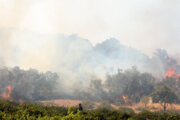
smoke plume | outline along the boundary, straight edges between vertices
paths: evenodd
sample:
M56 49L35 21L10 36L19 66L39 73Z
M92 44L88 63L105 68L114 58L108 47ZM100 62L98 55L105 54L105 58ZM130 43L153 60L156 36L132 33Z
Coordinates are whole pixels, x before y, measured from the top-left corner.
M140 71L152 73L156 75L167 71L169 64L178 68L178 64L176 60L172 59L168 54L166 50L160 49L156 51L152 57L148 56L142 52L134 48L123 45L118 40L114 38L108 39L100 43L93 45L86 39L81 38L76 35L71 35L69 36L61 34L40 34L32 32L25 30L24 31L11 29L5 29L1 28L1 42L2 40L1 49L1 57L6 61L8 61L8 64L3 64L9 66L19 66L24 69L35 68L39 70L44 72L50 70L59 73L62 77L67 83L72 83L72 81L79 81L83 82L94 76L104 79L106 73L113 73L117 71L117 69L127 69L133 66L137 66ZM9 38L8 34L12 32L17 33L13 36L11 36L11 42L5 41ZM171 58L171 62L167 61Z

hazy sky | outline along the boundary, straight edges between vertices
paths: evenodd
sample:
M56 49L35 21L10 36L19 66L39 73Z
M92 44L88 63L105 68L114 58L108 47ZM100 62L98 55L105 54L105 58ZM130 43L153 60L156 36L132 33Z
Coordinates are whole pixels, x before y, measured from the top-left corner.
M151 55L155 49L160 48L167 49L169 53L173 54L179 54L180 34L179 35L180 29L180 0L0 0L0 27L5 28L11 28L24 30L28 30L34 32L46 34L63 34L67 35L76 34L81 37L89 40L94 44L105 40L112 37L119 39L122 44L136 48L142 51L147 54ZM31 44L30 40L27 44Z

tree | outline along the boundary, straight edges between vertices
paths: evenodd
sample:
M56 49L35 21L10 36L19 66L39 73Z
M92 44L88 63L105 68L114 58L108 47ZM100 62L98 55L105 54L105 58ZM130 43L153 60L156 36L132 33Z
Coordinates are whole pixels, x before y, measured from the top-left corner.
M163 106L163 110L166 111L166 106L167 108L168 104L171 104L176 102L178 98L174 91L169 87L168 86L164 84L164 85L161 86L156 89L152 94L152 101L155 103L159 103Z
M88 100L83 100L82 103L83 108L86 110L90 110L94 109L95 105L92 101Z
M124 71L118 70L119 71L115 74L107 74L106 79L104 83L104 90L107 91L108 95L108 101L113 102L119 102L121 101L121 97L119 96L128 96L129 100L130 98L132 102L139 102L141 97L143 96L147 96L153 93L155 83L155 79L151 74L147 73L142 73L138 71L136 67L131 67L133 68Z
M94 95L93 96L98 100L103 101L101 100L106 100L107 98L107 93L105 92L103 84L101 80L97 79L93 80L91 80L90 85L90 89Z
M111 105L108 101L103 101L98 107L98 109L107 109L112 110L113 109Z
M147 96L145 96L141 98L141 102L144 103L144 107L146 108L146 107L149 102L149 97Z

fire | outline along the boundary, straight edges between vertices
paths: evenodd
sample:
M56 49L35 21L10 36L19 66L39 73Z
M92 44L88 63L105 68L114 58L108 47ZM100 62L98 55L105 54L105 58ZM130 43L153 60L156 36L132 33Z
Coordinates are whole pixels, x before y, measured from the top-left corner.
M9 84L6 88L8 91L8 93L4 92L3 94L2 92L2 96L1 94L2 98L6 99L10 99L11 98L12 88Z
M169 66L168 71L164 76L164 78L167 77L174 77L172 76L176 75L175 68L170 67Z
M178 87L178 83L179 79L178 79L180 76L180 74L176 73L176 71L175 67L169 67L167 72L168 73L164 74L164 78L168 77L172 77L176 79L176 87ZM167 62L170 63L172 62L172 59L169 58Z
M127 97L126 96L122 96L123 100L126 105L127 102Z
M126 96L123 96L123 99L126 100Z

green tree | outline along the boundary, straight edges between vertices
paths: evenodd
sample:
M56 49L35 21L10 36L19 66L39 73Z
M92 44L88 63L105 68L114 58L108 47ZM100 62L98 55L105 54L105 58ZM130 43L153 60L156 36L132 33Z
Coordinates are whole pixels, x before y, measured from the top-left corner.
M104 101L97 107L100 109L107 109L112 110L113 109L111 105L108 101Z
M166 106L167 108L168 104L171 104L176 102L178 98L174 91L169 87L167 85L163 85L159 87L152 93L152 101L155 103L159 103L163 106L163 110L166 111Z
M149 97L147 96L145 96L141 98L141 102L144 103L144 107L146 108L146 107L149 102Z
M91 110L94 109L95 105L92 101L88 100L84 100L83 99L82 104L83 109L87 110Z

